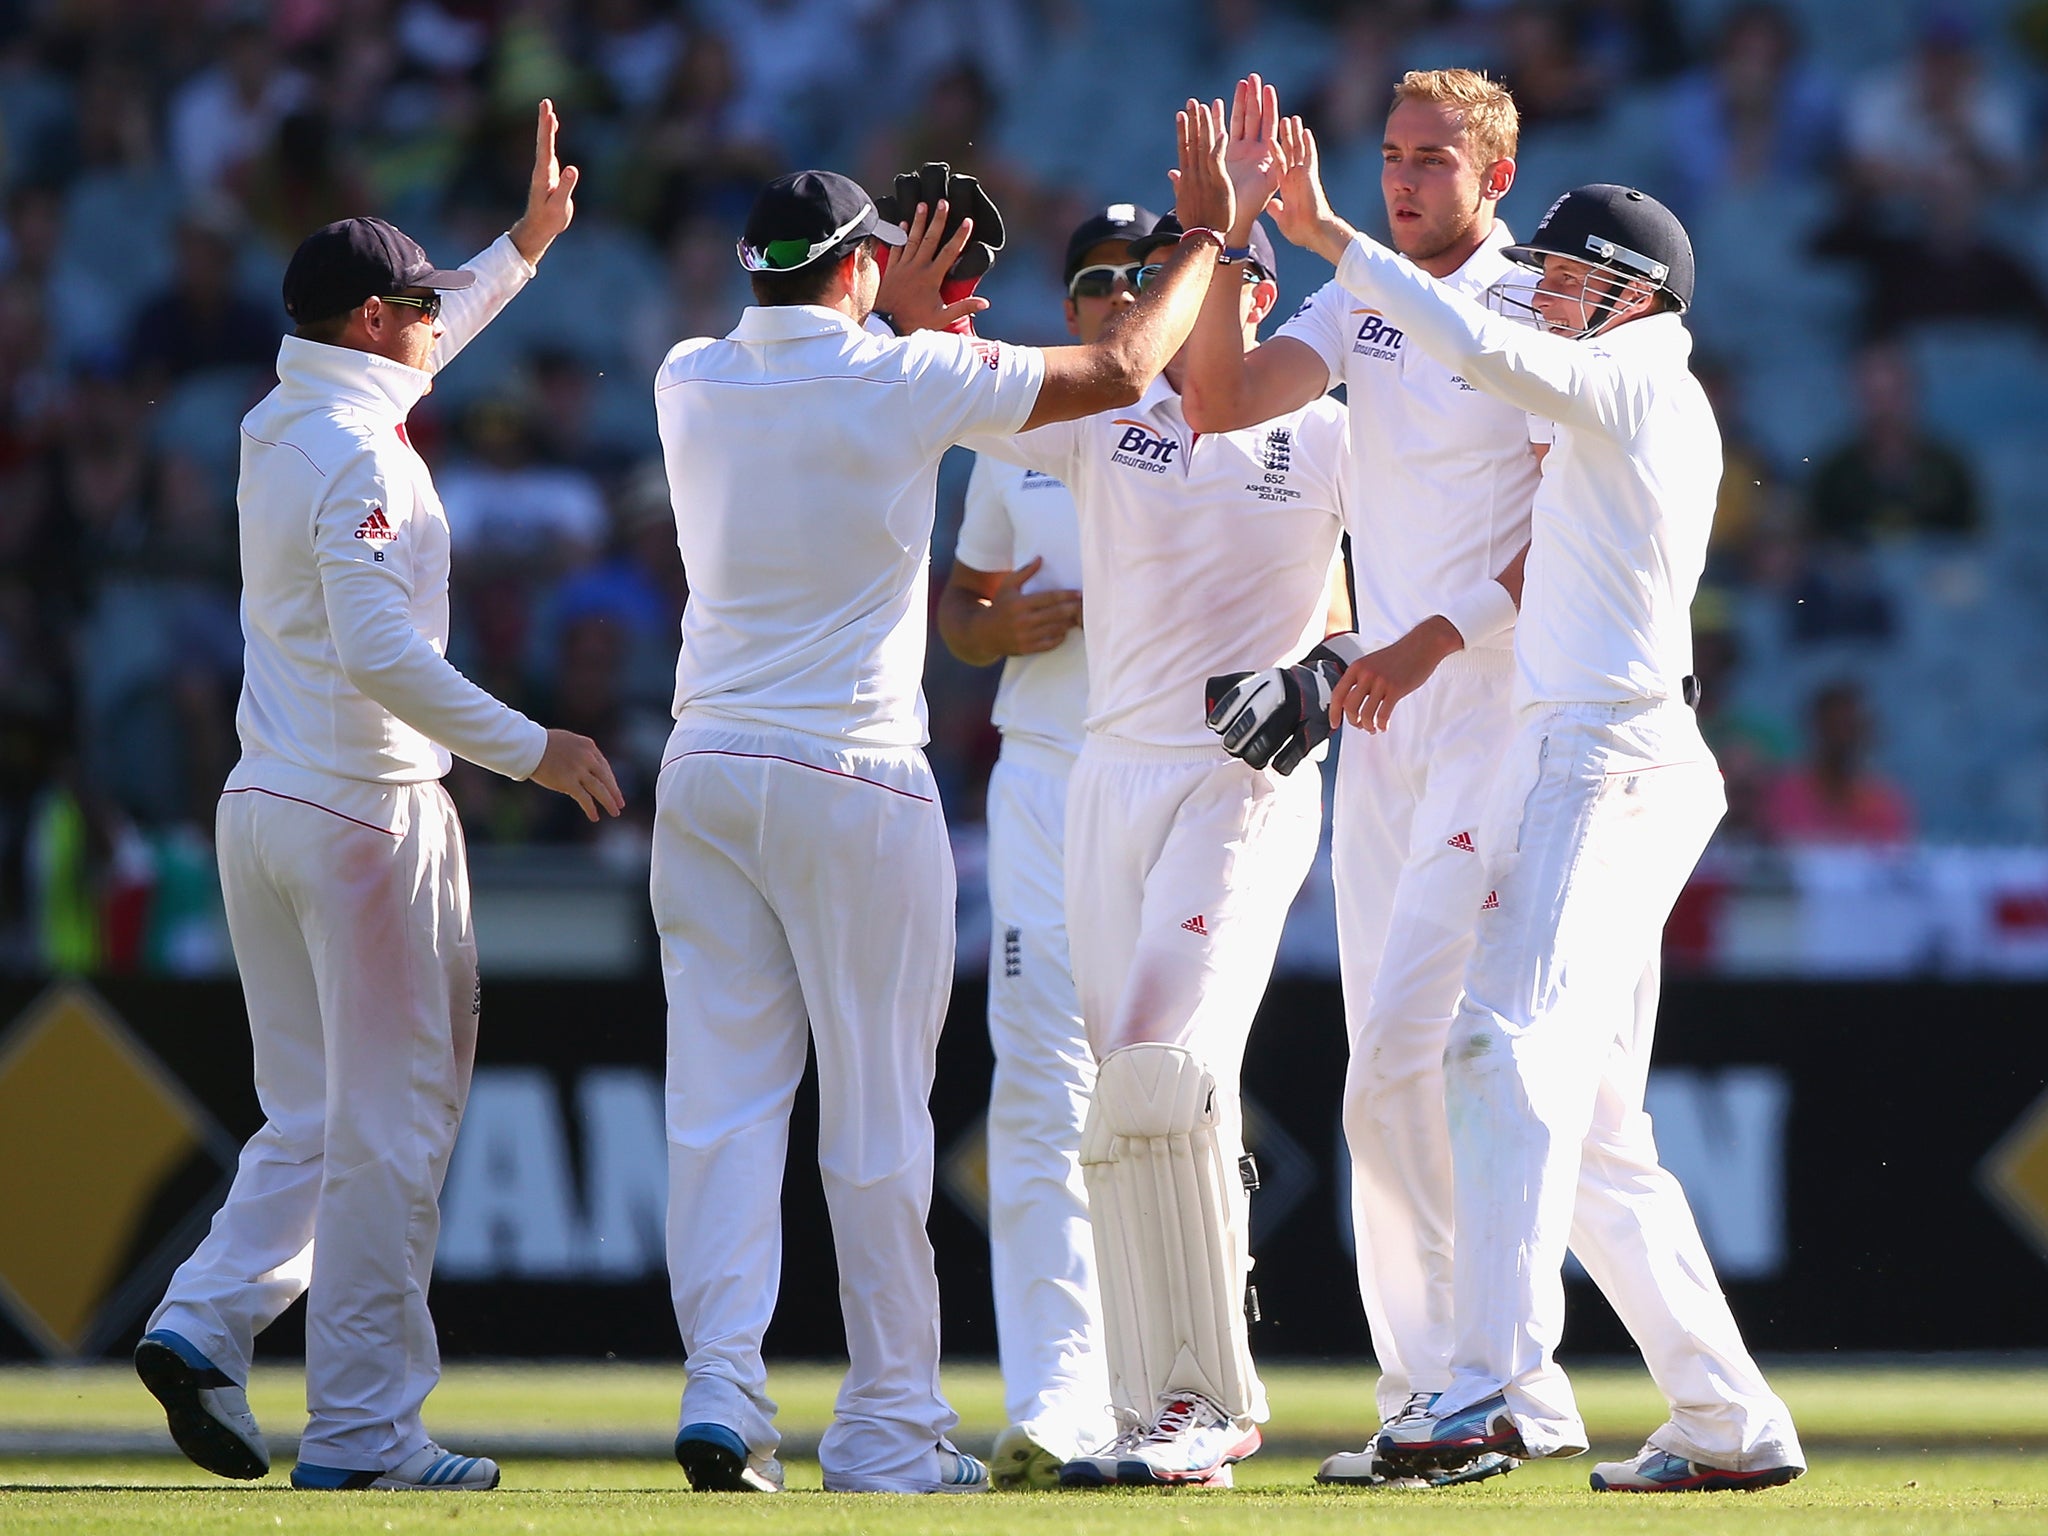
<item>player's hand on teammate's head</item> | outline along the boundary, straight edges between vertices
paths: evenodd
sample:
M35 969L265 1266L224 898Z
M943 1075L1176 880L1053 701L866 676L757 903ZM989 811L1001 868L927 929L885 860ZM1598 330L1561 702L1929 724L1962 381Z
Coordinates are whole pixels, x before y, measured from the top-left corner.
M589 738L566 730L549 728L542 758L530 776L533 782L574 799L589 820L598 822L600 807L616 818L623 810L624 800L610 765L597 744Z
M1224 163L1234 196L1234 223L1230 231L1232 245L1243 245L1252 225L1280 186L1286 167L1274 137L1280 120L1276 89L1255 73L1238 81L1230 110Z
M1236 204L1230 176L1224 164L1229 141L1228 118L1220 98L1208 105L1190 98L1176 116L1178 166L1168 173L1176 193L1175 213L1183 229L1207 228L1226 233L1235 218Z
M567 228L574 216L573 194L581 174L576 166L560 166L557 154L558 117L551 99L542 99L537 109L535 155L525 211L509 232L521 255L531 264L537 262L553 240Z
M950 239L944 237L949 205L943 198L934 206L918 203L904 229L909 237L905 245L891 251L878 283L874 308L901 334L920 329L944 330L989 308L989 301L973 294L949 304L943 300L941 290L947 275L972 238L973 219L963 219Z

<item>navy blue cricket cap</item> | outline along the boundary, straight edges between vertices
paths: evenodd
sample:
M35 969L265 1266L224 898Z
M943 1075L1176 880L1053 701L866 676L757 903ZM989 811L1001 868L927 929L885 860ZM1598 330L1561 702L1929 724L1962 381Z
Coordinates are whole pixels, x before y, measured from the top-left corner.
M477 275L468 269L437 269L417 242L386 221L373 217L356 217L330 223L304 239L293 254L282 282L285 309L296 323L315 322L347 313L372 296L399 293L408 288L452 290L470 287Z
M902 246L909 238L901 228L881 219L871 196L853 179L830 171L808 170L781 176L762 189L749 214L738 248L741 265L750 272L786 272L800 269L820 258L849 249L855 241L871 237L891 246Z
M1161 219L1152 234L1132 246L1133 259L1142 261L1178 242L1184 232L1176 215L1168 214ZM1277 268L1275 250L1262 216L1252 226L1248 239L1253 262L1267 279L1277 281Z
M1159 221L1152 212L1135 203L1124 202L1111 204L1081 222L1068 238L1061 280L1069 285L1084 263L1087 252L1097 245L1109 241L1133 242L1151 233Z

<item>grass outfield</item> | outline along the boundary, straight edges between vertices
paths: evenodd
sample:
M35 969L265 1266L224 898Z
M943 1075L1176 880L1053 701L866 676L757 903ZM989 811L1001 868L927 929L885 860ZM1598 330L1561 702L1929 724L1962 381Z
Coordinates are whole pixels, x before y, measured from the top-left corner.
M792 1497L694 1496L659 1452L673 1426L679 1371L640 1365L542 1367L455 1365L429 1405L430 1424L451 1448L500 1456L508 1485L490 1495L297 1495L283 1484L290 1457L264 1483L228 1485L148 1446L166 1443L155 1406L122 1367L0 1370L0 1527L10 1532L504 1532L905 1533L1043 1531L1064 1536L1325 1531L1338 1519L1395 1532L1914 1532L2048 1531L2048 1370L1784 1366L1771 1373L1799 1419L1816 1469L1792 1487L1748 1495L1630 1498L1589 1494L1584 1477L1593 1457L1537 1464L1485 1485L1426 1493L1318 1490L1310 1481L1318 1455L1364 1437L1364 1373L1284 1365L1266 1373L1275 1410L1267 1452L1240 1467L1237 1493L1109 1492L914 1499L822 1495L815 1461L791 1458ZM1574 1372L1597 1454L1627 1453L1663 1415L1641 1371L1608 1367ZM826 1421L837 1373L817 1366L783 1366L772 1377L792 1449L809 1448ZM962 1444L984 1450L1001 1419L994 1371L968 1366L948 1371L947 1388L963 1417ZM297 1373L275 1364L259 1368L253 1406L273 1434L295 1432L301 1410ZM627 1447L637 1459L571 1459L543 1454L548 1445ZM117 1447L118 1455L57 1454L71 1442Z

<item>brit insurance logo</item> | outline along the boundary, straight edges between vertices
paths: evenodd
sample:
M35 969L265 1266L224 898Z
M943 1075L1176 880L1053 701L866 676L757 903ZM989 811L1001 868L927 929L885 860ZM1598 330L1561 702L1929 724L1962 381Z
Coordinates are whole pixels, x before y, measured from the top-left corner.
M1180 445L1174 438L1155 431L1145 423L1129 418L1117 418L1111 424L1125 429L1111 455L1112 462L1156 475L1164 475L1179 453Z
M1064 489L1063 483L1055 477L1034 469L1026 469L1020 484L1020 489L1025 491L1042 490L1057 490Z
M1375 308L1354 309L1351 314L1362 318L1352 349L1355 353L1397 362L1405 332L1387 323L1382 313Z

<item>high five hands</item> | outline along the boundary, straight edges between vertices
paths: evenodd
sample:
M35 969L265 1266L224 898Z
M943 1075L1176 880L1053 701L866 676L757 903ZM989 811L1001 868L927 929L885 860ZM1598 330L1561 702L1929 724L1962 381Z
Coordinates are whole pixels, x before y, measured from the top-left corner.
M1223 163L1232 199L1233 224L1227 231L1230 245L1242 246L1260 212L1270 213L1283 237L1336 263L1356 232L1332 210L1322 185L1315 137L1299 116L1282 117L1275 87L1254 73L1237 82L1224 133ZM1177 117L1185 163L1189 120L1198 110L1222 118L1221 102L1208 109L1191 100ZM1177 192L1182 178L1174 175Z

